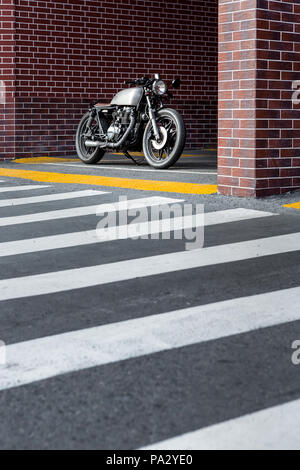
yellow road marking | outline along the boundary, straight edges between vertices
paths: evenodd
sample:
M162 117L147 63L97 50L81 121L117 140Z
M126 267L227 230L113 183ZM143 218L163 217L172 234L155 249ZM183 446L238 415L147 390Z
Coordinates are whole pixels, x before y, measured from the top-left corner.
M126 188L141 190L154 191L189 194L213 194L217 192L217 185L194 184L194 183L175 182L151 180L133 179L122 178L91 175L52 173L52 172L33 171L25 170L17 170L0 168L0 175L4 176L27 179L40 182L44 182L91 185Z
M16 159L15 162L17 163L30 164L49 163L56 163L73 162L77 162L80 160L76 158L65 158L45 157L36 157L30 158L32 157L26 157L28 158L24 158Z
M289 204L287 205L282 206L284 207L298 209L300 209L300 202L296 202L296 203Z

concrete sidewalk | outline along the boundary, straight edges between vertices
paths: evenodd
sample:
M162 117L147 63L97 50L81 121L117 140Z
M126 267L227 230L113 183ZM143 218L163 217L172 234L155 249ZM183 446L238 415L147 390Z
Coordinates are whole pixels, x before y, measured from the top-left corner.
M206 170L217 171L217 149L210 149L194 150L186 149L180 158L173 167L169 168L175 171L179 169L194 170ZM121 153L106 153L102 160L98 164L98 166L112 164L128 166L128 167L135 166L133 162ZM50 159L48 162L55 159L58 163L58 160L75 163L80 161L74 153L74 156L66 157L56 157L46 156L29 158L25 157L17 157L15 160L21 163L30 163L31 160L34 163L47 163L46 159ZM145 159L143 153L139 152L129 152L139 163L141 167L150 168Z

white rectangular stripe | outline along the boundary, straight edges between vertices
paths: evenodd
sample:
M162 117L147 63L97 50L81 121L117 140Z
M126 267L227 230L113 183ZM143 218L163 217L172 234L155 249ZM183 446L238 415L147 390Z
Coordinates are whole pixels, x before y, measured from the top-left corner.
M42 189L52 187L48 185L25 185L23 186L16 186L0 187L0 193L11 192L16 192L30 190Z
M182 202L182 200L162 197L152 197L148 198L142 198L119 202L72 208L38 213L23 215L20 216L0 217L0 226L7 226L54 220L91 215L96 215L96 214L120 211L124 210L163 205Z
M300 450L300 444L299 422L300 410L300 400L296 400L285 404L263 410L192 432L145 447L143 450L253 450Z
M109 194L106 192L94 190L83 190L81 191L76 191L64 193L58 193L39 196L36 196L24 198L10 199L0 200L0 207L5 207L23 205L29 204L46 202L64 200L86 197L95 196L103 194Z
M200 249L153 256L94 266L15 278L0 280L0 300L7 300L67 291L150 276L213 265L227 263L283 253L299 251L300 243L300 233L291 234L236 243L226 245L214 246Z
M300 287L236 299L135 319L28 341L7 346L7 367L1 368L0 381L0 390L18 386L45 379L62 374L168 350L239 334L300 319L299 299L300 295Z
M168 218L158 221L152 221L134 224L125 225L118 227L110 227L106 229L101 229L81 232L69 233L57 235L0 243L0 257L8 256L12 256L20 254L80 246L121 239L133 238L139 236L149 236L156 234L172 231L202 227L204 226L204 214L198 214L195 217L191 216ZM272 214L257 211L237 210L223 211L205 214L206 225L211 225L254 218L268 216Z

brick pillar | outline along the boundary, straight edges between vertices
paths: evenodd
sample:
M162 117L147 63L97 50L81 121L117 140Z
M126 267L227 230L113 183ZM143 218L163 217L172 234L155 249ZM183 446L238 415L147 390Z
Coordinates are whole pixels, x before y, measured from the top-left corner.
M219 23L219 192L223 194L250 197L273 195L300 188L300 105L292 101L294 81L300 79L300 6L298 0L271 1L267 0L220 0Z
M14 0L0 0L0 160L14 158L15 140L15 53L15 11Z

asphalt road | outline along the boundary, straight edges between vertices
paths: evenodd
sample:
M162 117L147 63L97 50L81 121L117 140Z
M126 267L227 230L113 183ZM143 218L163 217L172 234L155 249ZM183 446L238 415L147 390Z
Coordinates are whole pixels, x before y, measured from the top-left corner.
M69 184L46 183L6 177L0 175L0 339L6 343L7 362L0 369L0 449L100 449L177 448L300 447L300 401L300 367L292 363L292 343L300 338L300 249L300 211L281 207L286 203L300 201L300 193L259 201L224 198L218 195L195 195ZM181 201L203 204L206 213L215 212L205 218L204 249L186 251L186 239L116 239L109 241L88 241L101 218L94 212L78 215L76 209L118 202L120 195L147 207L150 198L162 198L156 204ZM98 174L98 169L44 165L35 165L34 170L65 173ZM169 174L164 179L194 182L188 174ZM33 165L5 163L0 168L33 169ZM104 191L76 198L74 191ZM54 201L52 195L73 193L73 197ZM18 186L50 186L40 188L17 191ZM203 183L214 184L213 176L203 176ZM106 174L125 177L124 173L116 169ZM48 196L43 202L25 199ZM1 192L2 187L10 187L10 192Z

